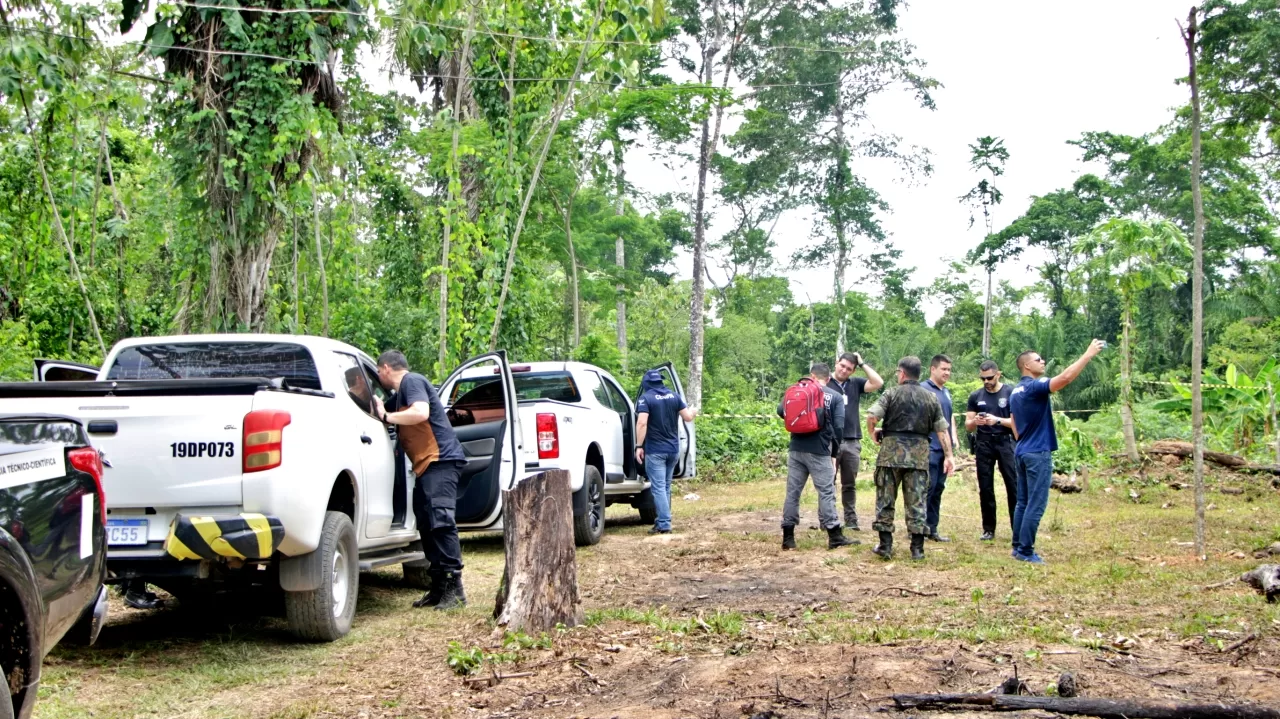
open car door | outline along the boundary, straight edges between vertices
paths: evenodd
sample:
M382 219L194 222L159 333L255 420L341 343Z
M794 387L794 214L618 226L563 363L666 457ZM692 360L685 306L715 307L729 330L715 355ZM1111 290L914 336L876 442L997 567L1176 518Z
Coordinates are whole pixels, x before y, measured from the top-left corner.
M96 381L100 368L90 365L65 361L42 359L34 359L34 380L38 382L69 381Z
M696 476L696 437L694 423L681 419L678 429L680 448L680 458L676 466L673 476L677 478L688 478ZM664 374L666 383L683 399L685 396L681 382L672 363L667 362L654 369Z
M518 401L505 350L470 358L459 367L440 385L440 394L450 422L462 446L467 462L459 482L456 509L457 524L485 527L497 521L500 511L500 491L513 487L523 468L522 434L519 425Z

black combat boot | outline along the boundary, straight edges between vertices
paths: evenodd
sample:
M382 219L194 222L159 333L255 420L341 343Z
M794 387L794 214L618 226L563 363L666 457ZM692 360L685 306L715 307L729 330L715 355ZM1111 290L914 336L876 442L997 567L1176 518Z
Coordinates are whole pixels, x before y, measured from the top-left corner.
M911 534L911 558L914 560L920 560L924 559L924 548L925 534Z
M872 551L876 554L887 560L892 559L893 545L893 532L879 531L879 543Z
M947 537L939 534L936 527L929 527L926 537L931 541L942 543L945 543L951 540Z
M860 544L860 541L846 537L840 527L827 529L829 538L828 549L835 549L846 546L850 546Z
M794 527L782 527L783 534L782 549L787 550L796 549L796 544L794 534Z
M444 586L438 604L434 606L436 610L445 610L466 607L466 599L462 583L461 574L456 572L446 572L443 576L443 582Z
M445 581L442 573L435 571L429 571L430 585L428 591L420 598L413 603L413 607L417 608L434 607L440 603L445 586Z

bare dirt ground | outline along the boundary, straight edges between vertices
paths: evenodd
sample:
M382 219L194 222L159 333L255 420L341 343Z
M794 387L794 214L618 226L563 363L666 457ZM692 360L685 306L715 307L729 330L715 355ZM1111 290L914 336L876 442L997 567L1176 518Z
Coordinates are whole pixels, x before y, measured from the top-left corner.
M1041 532L1045 568L1011 561L1005 517L995 543L980 543L976 493L971 478L953 479L944 501L944 528L956 541L930 545L927 560L882 562L869 553L873 532L860 532L862 546L828 552L824 533L803 529L795 552L779 549L781 482L695 486L698 500L676 499L676 534L649 538L628 509L610 509L610 527L601 545L579 551L578 571L586 624L542 638L503 635L488 619L501 569L500 537L475 537L464 542L469 608L446 614L409 608L417 593L400 587L396 571L363 577L356 630L332 645L296 645L275 618L226 619L194 616L178 608L139 613L112 606L113 616L97 648L57 650L48 660L36 717L654 717L859 717L874 714L894 693L985 692L1016 674L1036 695L1050 691L1062 672L1072 672L1086 696L1280 704L1280 611L1240 583L1205 589L1258 564L1251 552L1280 538L1280 495L1261 480L1232 475L1222 480L1243 494L1210 493L1210 558L1204 564L1191 558L1190 492L1173 490L1162 480L1098 480L1088 493L1054 496ZM446 662L465 654L479 661L474 673L463 677ZM869 528L873 491L859 491L860 516ZM810 490L802 527L817 520Z

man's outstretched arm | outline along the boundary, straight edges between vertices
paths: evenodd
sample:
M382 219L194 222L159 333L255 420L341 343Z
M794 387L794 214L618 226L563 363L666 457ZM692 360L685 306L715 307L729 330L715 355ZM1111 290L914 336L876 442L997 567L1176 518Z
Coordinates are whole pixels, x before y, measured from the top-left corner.
M1104 341L1095 339L1081 357L1056 376L1051 379L1049 383L1050 392L1058 392L1076 380L1085 367L1105 346Z

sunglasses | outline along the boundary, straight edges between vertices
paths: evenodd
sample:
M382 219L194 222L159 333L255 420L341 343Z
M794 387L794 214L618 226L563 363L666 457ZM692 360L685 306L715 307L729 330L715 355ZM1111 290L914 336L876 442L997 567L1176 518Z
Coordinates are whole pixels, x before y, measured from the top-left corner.
M986 382L991 381L996 379L996 375L993 375L989 376L980 376L980 379L984 382Z

